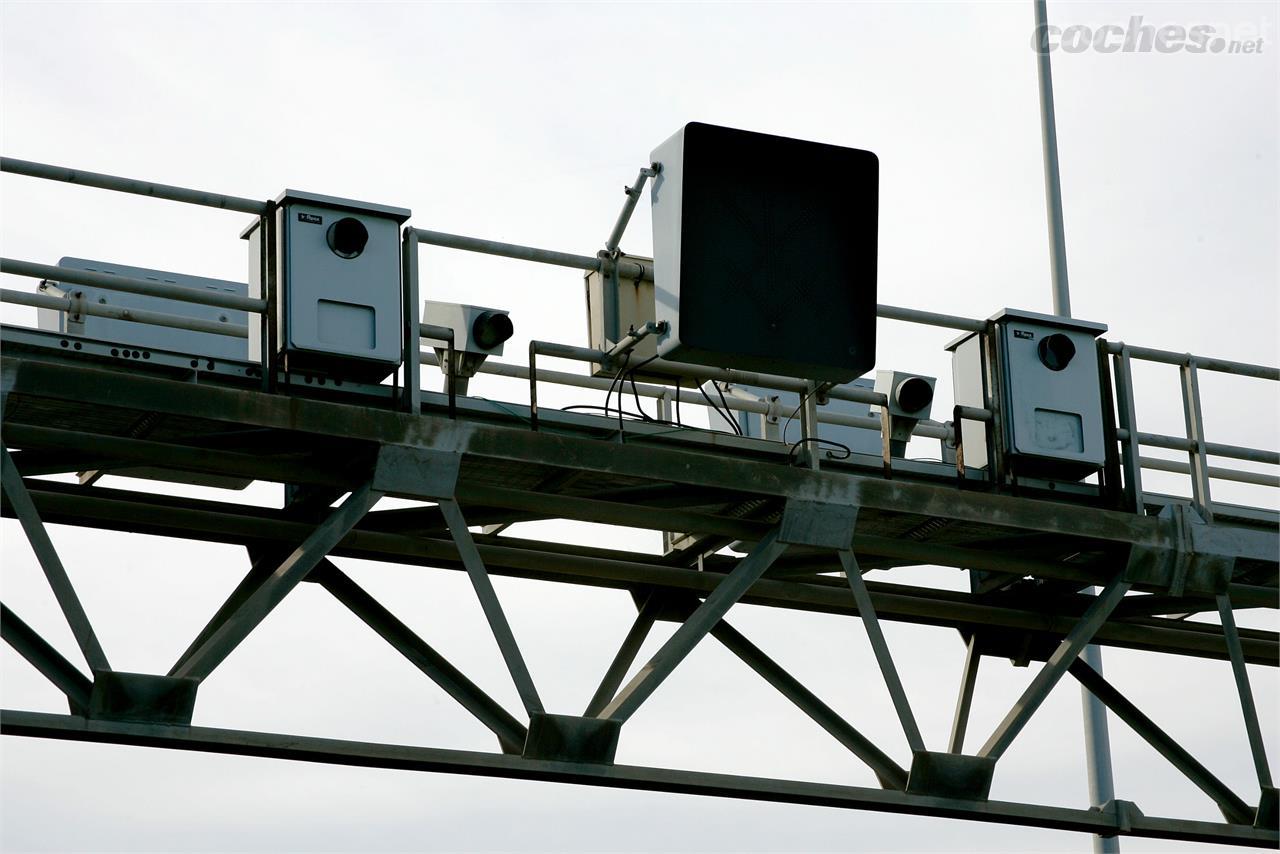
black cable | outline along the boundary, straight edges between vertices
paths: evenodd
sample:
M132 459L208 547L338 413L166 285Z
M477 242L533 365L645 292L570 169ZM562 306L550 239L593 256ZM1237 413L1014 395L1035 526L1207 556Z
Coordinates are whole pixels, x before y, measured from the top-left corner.
M802 445L810 442L834 446L840 449L844 452L843 456L829 458L836 460L844 460L850 458L852 454L852 449L841 443L818 437L807 437L799 440L790 446L789 457L794 457L797 449Z
M625 355L622 366L620 367L613 380L606 395L605 408L606 415L608 415L610 408L610 403L615 389L618 385L625 372L631 356L629 351ZM619 429L622 430L621 390L619 390Z
M591 404L578 404L559 408L559 411L569 412L576 411L593 411L604 412L611 419L616 408L610 406L607 411L603 406ZM642 421L658 425L675 427L682 426L670 421L650 417L646 418L642 413L630 412L623 410L622 414L631 420Z
M737 427L736 422L719 407L706 392L703 384L699 384L698 389L706 401L708 405L724 418L731 423L734 428L734 435L740 435L740 431Z
M635 377L636 372L659 357L655 355L644 360L628 371L627 378L630 384L637 407L645 421L657 421L658 419L651 418L644 412L637 389Z
M736 434L740 436L744 435L741 426L726 400L724 393L720 386L713 379L710 384L715 388L723 406L724 406L725 412L729 414L731 424Z
M818 387L815 385L804 393L801 397L798 405L787 418L784 423L781 433L782 441L786 442L786 435L790 424L800 412L809 396L817 391Z

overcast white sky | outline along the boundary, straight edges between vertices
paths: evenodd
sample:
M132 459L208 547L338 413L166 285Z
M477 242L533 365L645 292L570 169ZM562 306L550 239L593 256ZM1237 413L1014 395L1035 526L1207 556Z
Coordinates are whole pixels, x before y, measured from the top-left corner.
M1050 310L1031 2L1006 3L688 4L155 4L3 3L0 7L0 147L5 155L263 199L291 187L412 208L417 226L590 254L603 243L629 183L654 146L693 119L874 150L881 161L880 302L983 317L1005 306ZM0 744L4 850L862 850L1087 851L1087 836L879 814L6 738ZM1050 3L1050 20L1062 26L1145 22L1261 29L1260 54L1053 54L1074 314L1111 325L1111 339L1274 365L1277 361L1277 19L1276 3ZM490 750L491 736L321 591L303 585L201 688L196 724ZM710 642L699 647L624 730L618 761L873 785L871 773L728 654ZM248 566L242 551L231 548L55 528L53 535L115 667L164 673ZM53 264L65 254L244 281L243 217L6 175L0 178L0 238L5 256ZM626 595L499 579L496 583L550 711L578 712L635 614ZM729 619L905 764L909 755L860 628L849 620L736 607ZM1258 797L1226 665L1108 650L1107 675L1247 799ZM517 329L508 360L532 337L585 344L581 279L573 272L426 248L422 258L424 296L510 308ZM470 590L458 574L338 561L509 709L520 708ZM996 770L993 797L1086 806L1078 690L1064 683ZM886 627L930 747L944 746L964 649L953 632L892 624ZM1149 814L1216 819L1212 804L1113 719L1117 791ZM1261 383L1204 378L1210 440L1276 447L1277 395ZM75 661L74 646L15 522L3 522L3 599ZM949 406L948 333L883 325L878 364L941 376L936 413ZM986 661L970 735L982 739L1025 685L1029 672ZM1171 367L1138 373L1143 429L1174 434L1183 426ZM4 706L65 711L57 693L6 647L2 660ZM654 534L548 523L523 533L646 550L659 548ZM1276 756L1276 671L1251 667L1271 755ZM924 568L899 572L902 581L962 587L959 573ZM641 210L622 245L636 255L650 252L649 221ZM1268 490L1221 487L1218 498L1276 506ZM481 378L472 391L519 401L520 385ZM1196 850L1197 846L1125 840L1124 851ZM276 503L278 489L255 489L231 499ZM1150 482L1174 493L1187 485L1174 476ZM32 322L25 311L5 310L5 322Z

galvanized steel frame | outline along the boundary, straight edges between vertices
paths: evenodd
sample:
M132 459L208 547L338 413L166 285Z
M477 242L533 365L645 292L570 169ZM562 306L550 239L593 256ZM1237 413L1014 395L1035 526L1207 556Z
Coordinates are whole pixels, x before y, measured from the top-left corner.
M997 439L989 479L995 492L908 479L792 467L672 444L623 444L458 417L451 392L447 410L422 391L418 374L418 245L427 244L651 279L652 266L620 254L616 245L636 197L631 193L605 253L581 256L406 228L403 249L406 366L397 410L278 394L274 363L275 261L266 239L262 260L266 299L242 307L265 313L261 389L182 381L23 355L6 359L3 394L234 422L266 432L345 437L364 462L340 469L303 451L283 459L245 449L217 450L14 422L5 413L4 513L20 519L91 670L88 678L5 607L3 637L68 697L70 716L5 710L0 729L10 734L661 790L994 821L1101 834L1127 834L1237 845L1276 845L1275 797L1245 663L1278 664L1280 645L1275 633L1236 629L1233 608L1276 607L1276 589L1221 580L1210 590L1183 591L1188 562L1200 554L1227 561L1275 561L1276 532L1219 523L1209 492L1209 454L1276 465L1275 452L1208 443L1203 436L1197 370L1217 370L1276 381L1276 369L1100 342L1114 360L1124 510L1079 506L1002 494L1005 480ZM199 682L303 579L320 584L494 733L502 753L486 754L229 731L121 717L102 705L98 686L113 673L43 527L48 522L242 543L254 558L250 573L164 678ZM333 564L329 557L348 555L464 570L471 580L531 724L548 717L489 577L504 574L627 589L638 598L637 618L580 720L624 722L705 636L713 636L871 768L885 790L620 766L588 746L570 760L547 761L532 751L530 727L511 715ZM1225 824L1148 817L1127 801L1114 801L1101 810L1068 809L929 793L912 780L931 760L878 621L882 619L951 626L968 636L968 653L948 749L957 761L994 764L1065 672L1076 676L1223 808ZM388 475L379 461L388 455L432 465L442 456L614 475L686 491L748 492L803 515L833 505L1003 526L1027 534L1056 536L1109 551L1107 561L1091 566L1001 554L998 548L940 546L849 532L843 544L787 539L769 523L671 507L470 483L464 478L417 493L412 474ZM1262 795L1256 807L1234 794L1075 655L1088 642L1230 660ZM860 616L913 752L911 762L901 766L724 620L738 601ZM351 494L324 518L198 500L150 500L143 494L28 480L32 474L76 470L88 456L100 470L142 463L191 471L232 474ZM470 534L460 503L479 510L472 518L569 518L670 530L674 527L757 543L743 560L698 552L696 568L642 555ZM868 562L943 564L1107 588L1096 600L1068 592L1045 607L864 581L860 564ZM1015 633L1043 651L1044 667L975 757L961 754L978 667L992 629ZM1139 445L1186 450L1200 526L1195 533L1144 513ZM1186 438L1138 432L1129 362L1133 357L1178 364L1182 372ZM274 206L261 202L3 158L3 171L257 214L270 230ZM990 334L989 322L881 305L880 317ZM676 633L625 687L620 687L655 619L678 621ZM1129 588L1149 593L1160 614L1217 609L1221 627L1162 619L1128 607ZM371 512L382 494L404 494L436 502L413 516ZM605 363L609 353L535 343L526 374L533 384L541 375L533 359L540 352ZM986 408L956 414L985 421L997 438L1002 401L992 398ZM767 574L771 564L800 546L802 570ZM42 266L5 260L4 272L48 276ZM1174 554L1164 565L1139 557ZM832 396L868 394L837 388Z

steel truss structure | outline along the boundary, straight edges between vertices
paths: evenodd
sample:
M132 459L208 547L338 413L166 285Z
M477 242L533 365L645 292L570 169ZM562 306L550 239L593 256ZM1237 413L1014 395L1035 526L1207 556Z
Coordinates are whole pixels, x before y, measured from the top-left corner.
M1277 370L1099 343L1109 416L1109 459L1099 484L1056 489L1002 471L998 446L1001 400L925 427L953 439L960 418L985 421L996 452L988 469L901 461L885 456L834 462L780 444L557 411L483 401L420 389L418 328L405 332L410 356L400 386L305 386L267 364L215 366L189 354L112 355L108 344L5 326L0 386L3 427L3 514L20 521L88 665L88 676L5 607L0 622L5 640L67 697L68 715L5 709L0 720L4 734L822 805L1228 845L1277 846L1277 798L1245 664L1280 665L1277 633L1236 627L1237 609L1277 607L1277 531L1274 513L1212 502L1208 479L1259 476L1208 467L1209 454L1276 464L1277 454L1208 443L1200 425L1197 367L1279 379ZM346 741L191 726L199 685L303 581L320 585L492 732L499 748L489 753ZM710 635L873 771L880 789L620 765L613 758L626 724L699 643ZM46 531L48 523L242 545L251 559L244 578L165 675L114 671ZM1128 800L1088 809L993 801L988 797L995 766L1050 693L1069 673L1218 805L1221 823L1149 816ZM1257 802L1233 791L1078 655L1089 644L1219 660L1231 666L1260 791ZM493 586L495 575L626 590L635 598L637 616L586 708L576 715L546 710ZM912 754L895 758L733 627L728 612L738 602L852 617L864 628ZM332 562L330 557L352 557L466 572L523 706L518 716L505 709ZM954 628L966 640L968 653L947 750L927 748L881 625L886 620ZM171 496L38 479L51 473L141 472L158 478L286 483L289 498L281 509ZM1182 364L1188 432L1184 439L1138 432L1127 363L1142 356ZM662 556L481 533L548 517L667 531L670 549ZM409 228L405 233L406 306L417 306L417 244L424 242L643 276L652 271L613 252L594 258L507 246ZM968 732L969 711L984 656L1035 662L1035 676L991 734ZM255 202L142 183L6 160L4 169L191 202L269 214ZM1194 487L1191 502L1143 493L1141 444L1183 449ZM965 568L974 580L969 594L863 580L864 571L921 564ZM980 331L984 323L882 306L882 315ZM658 620L678 626L648 662L634 668L641 646ZM618 354L535 343L530 350L608 364ZM377 509L384 495L416 501L409 508ZM1220 625L1182 620L1180 616L1216 612ZM555 380L532 360L523 377ZM724 553L729 543L744 544L745 558ZM645 386L655 396L685 393ZM274 311L271 289L260 311Z

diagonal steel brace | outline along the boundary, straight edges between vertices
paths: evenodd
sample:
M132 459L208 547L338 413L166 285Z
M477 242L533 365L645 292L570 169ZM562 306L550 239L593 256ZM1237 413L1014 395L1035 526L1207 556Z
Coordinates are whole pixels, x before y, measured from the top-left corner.
M842 550L838 554L864 626L909 745L913 751L925 751L924 742L874 609L870 595L853 552L849 550Z
M1095 599L1054 652L978 753L978 756L998 759L1008 748L1073 662L1114 610L1131 586L1121 573L1114 578Z
M545 711L543 705L487 571L456 500L441 498L438 503L457 549L526 711L531 715Z
M474 716L497 736L504 752L518 754L522 751L527 737L527 729L438 652L328 559L322 559L307 579L319 584Z
M0 633L5 641L67 697L72 714L84 715L89 706L93 683L54 648L6 606L0 603Z
M79 599L7 448L0 449L0 482L23 528L81 651L91 670L111 670L110 665Z
M736 568L721 580L712 592L625 687L597 716L625 722L671 673L785 550L788 545L779 541L779 532L776 528L762 538L748 555L740 561Z
M302 542L194 651L184 657L170 672L171 676L203 680L229 655L351 530L384 494L373 489L371 482L359 487Z

